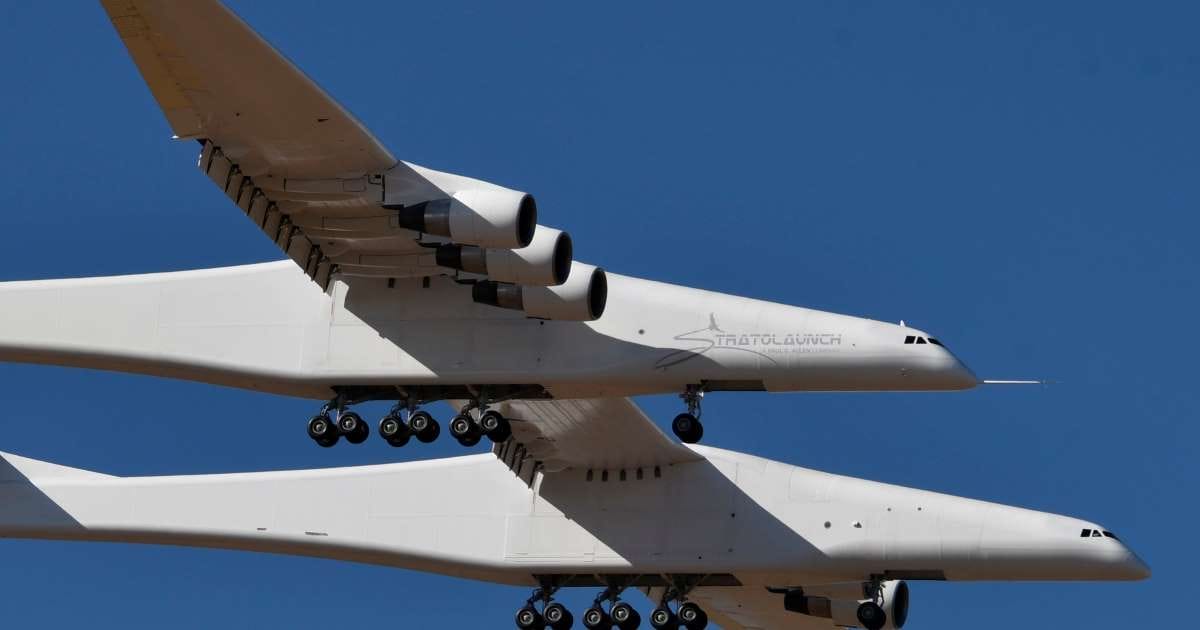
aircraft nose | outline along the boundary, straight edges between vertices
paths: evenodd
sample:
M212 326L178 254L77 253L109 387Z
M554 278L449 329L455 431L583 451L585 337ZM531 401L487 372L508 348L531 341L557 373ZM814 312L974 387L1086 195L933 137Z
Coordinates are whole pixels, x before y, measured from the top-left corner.
M979 380L973 371L964 363L947 350L953 362L949 371L952 379L959 388L964 389L969 389L974 387L979 384Z
M1121 579L1134 581L1148 579L1151 575L1151 571L1148 565L1136 554L1126 547L1124 557L1119 563L1121 574Z

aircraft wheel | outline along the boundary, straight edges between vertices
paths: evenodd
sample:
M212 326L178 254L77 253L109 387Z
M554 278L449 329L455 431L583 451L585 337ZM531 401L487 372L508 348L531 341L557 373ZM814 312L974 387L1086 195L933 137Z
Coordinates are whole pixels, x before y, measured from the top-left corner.
M880 630L886 623L886 613L879 605L871 601L861 603L857 610L857 619L866 630Z
M329 434L315 439L315 442L320 446L326 448L332 447L337 443L339 436L333 432Z
M650 625L657 630L677 630L679 627L679 620L674 612L665 605L653 610L650 616Z
M307 430L309 437L318 442L327 441L332 437L332 441L327 446L332 446L337 440L338 433L329 417L326 415L323 414L312 417L308 423Z
M508 439L511 435L511 428L507 419L498 412L490 410L482 414L479 423L479 427L490 440L495 443L501 443Z
M619 602L612 607L611 614L612 622L621 630L635 630L640 624L641 619L639 614L634 607L626 602Z
M357 414L353 412L343 412L339 415L338 422L338 429L340 433L346 437L347 441L353 444L360 444L368 438L370 433L369 427L363 419Z
M516 627L521 630L542 630L545 626L545 622L542 615L536 609L531 606L526 606L518 611L515 616Z
M708 623L707 615L698 605L688 602L681 605L678 611L678 617L681 623L689 630L706 630Z
M693 444L699 442L703 435L703 427L699 420L693 415L689 413L681 413L675 417L672 423L672 427L673 431L678 438L685 443Z
M593 606L584 612L582 619L584 626L589 630L611 630L613 623L608 613L598 606Z
M387 442L399 441L403 437L403 441L400 445L407 442L410 435L409 429L402 419L394 414L388 414L379 423L378 431L380 436Z
M430 443L436 440L440 433L440 425L429 413L422 411L417 411L410 416L408 423L409 430L418 440L424 443Z
M543 612L543 617L547 626L555 630L570 630L573 624L573 616L563 604L555 602L546 606Z
M448 429L452 437L465 446L473 446L478 443L482 436L479 427L471 417L465 414L458 414L450 422Z

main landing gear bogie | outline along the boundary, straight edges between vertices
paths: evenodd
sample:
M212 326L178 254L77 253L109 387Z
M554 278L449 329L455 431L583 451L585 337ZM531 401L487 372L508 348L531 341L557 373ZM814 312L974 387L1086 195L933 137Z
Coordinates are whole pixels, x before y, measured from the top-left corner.
M393 447L404 447L414 438L421 443L432 443L441 435L441 424L428 412L410 407L396 406L378 423L378 433L383 440ZM332 447L343 437L351 444L363 443L370 435L370 427L358 413L338 408L336 400L327 405L309 421L307 429L309 437L322 447ZM448 428L451 435L461 444L468 447L476 446L485 436L495 443L501 443L509 439L512 435L510 422L498 411L487 409L476 403L465 408L450 421Z

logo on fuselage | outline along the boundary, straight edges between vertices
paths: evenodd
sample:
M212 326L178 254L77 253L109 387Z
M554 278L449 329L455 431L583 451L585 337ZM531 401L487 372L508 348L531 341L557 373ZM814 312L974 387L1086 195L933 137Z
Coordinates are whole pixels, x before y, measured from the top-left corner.
M655 362L655 369L665 369L703 355L711 351L728 351L750 353L778 365L775 356L788 354L836 352L842 341L842 335L838 333L741 333L726 332L718 325L714 314L710 313L709 323L707 327L682 333L673 337L676 341L697 343L695 347L674 350Z

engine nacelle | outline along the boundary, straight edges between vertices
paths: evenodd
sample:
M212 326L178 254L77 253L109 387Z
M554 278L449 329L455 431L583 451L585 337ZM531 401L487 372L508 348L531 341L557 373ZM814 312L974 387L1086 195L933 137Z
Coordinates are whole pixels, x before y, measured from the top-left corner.
M493 249L467 245L448 244L437 247L436 262L439 266L487 275L491 280L524 285L545 286L562 285L568 278L571 270L573 257L571 240L568 234L559 230L537 225L530 245L519 249Z
M492 248L517 249L527 247L532 240L537 223L537 207L534 199L530 194L504 189L469 189L456 192L450 198L427 201L403 207L389 208L397 210L398 224L402 227L420 232L446 237L456 242Z
M570 272L565 282L557 286L531 286L492 281L477 282L473 288L472 295L475 302L524 312L530 316L549 320L590 321L597 319L604 313L607 299L607 282L605 272L600 268L587 264L575 262L571 266Z
M806 595L802 589L794 589L786 592L784 600L785 610L811 616L831 619L834 625L845 627L860 627L869 630L898 630L903 627L907 619L909 604L909 589L903 580L889 580L881 583L881 601L870 599L845 599Z

